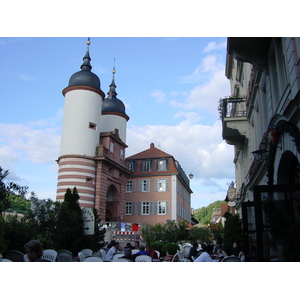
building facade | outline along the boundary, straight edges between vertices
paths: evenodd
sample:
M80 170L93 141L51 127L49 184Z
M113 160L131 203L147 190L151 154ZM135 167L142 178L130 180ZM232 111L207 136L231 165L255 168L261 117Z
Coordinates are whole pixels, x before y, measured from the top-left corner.
M234 145L234 159L236 174L236 185L237 193L235 201L235 208L243 218L244 242L248 258L260 261L287 261L292 260L292 244L296 242L300 232L299 222L300 202L300 167L299 163L300 153L300 135L299 131L300 121L300 92L300 38L228 38L227 51L226 76L230 79L232 96L222 99L220 103L221 118L223 123L223 138L230 144Z
M189 180L179 164L172 155L168 154L157 148L151 142L150 148L127 158L128 166L133 173L127 177L126 196L126 212L125 218L126 222L143 223L153 225L157 223L164 223L168 221L181 221L186 220L191 224L191 190L189 184Z

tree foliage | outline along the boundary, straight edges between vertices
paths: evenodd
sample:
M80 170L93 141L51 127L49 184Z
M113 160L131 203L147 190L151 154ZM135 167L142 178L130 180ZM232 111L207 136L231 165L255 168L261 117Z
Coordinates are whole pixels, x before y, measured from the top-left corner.
M221 208L221 203L225 203L226 202L222 201L218 200L220 201L216 201L208 205L207 207L203 207L194 211L194 217L202 224L206 225L210 224L212 216L213 209L217 208Z
M243 245L243 235L242 222L240 218L239 214L232 215L230 212L227 212L223 215L226 219L224 229L224 235L223 246L228 250L225 252L231 252L231 251L233 247L233 243L235 242L239 244L242 249Z
M82 249L84 237L83 221L81 215L81 209L79 203L79 195L75 186L72 192L68 187L64 197L64 201L62 202L61 207L58 213L56 225L55 236L54 242L57 249L66 249L70 251L75 255Z
M13 182L6 182L5 179L9 174L9 171L7 170L4 171L0 165L0 214L4 213L3 212L11 207L11 197L9 196L13 195L24 198L28 188L27 186L22 186L17 184Z

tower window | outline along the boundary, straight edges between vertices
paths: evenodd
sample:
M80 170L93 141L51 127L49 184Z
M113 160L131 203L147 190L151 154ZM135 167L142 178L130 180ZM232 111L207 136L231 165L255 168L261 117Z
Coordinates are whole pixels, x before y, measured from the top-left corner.
M97 125L95 123L89 122L89 128L95 130L97 130Z

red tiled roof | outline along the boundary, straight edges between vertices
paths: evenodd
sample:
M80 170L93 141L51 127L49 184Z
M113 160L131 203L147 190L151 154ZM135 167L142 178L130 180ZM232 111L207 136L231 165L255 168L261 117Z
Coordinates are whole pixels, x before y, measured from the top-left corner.
M127 160L136 159L143 159L152 158L169 157L173 157L173 156L167 153L162 151L154 146L154 143L151 143L149 149L145 150L134 155L126 158Z

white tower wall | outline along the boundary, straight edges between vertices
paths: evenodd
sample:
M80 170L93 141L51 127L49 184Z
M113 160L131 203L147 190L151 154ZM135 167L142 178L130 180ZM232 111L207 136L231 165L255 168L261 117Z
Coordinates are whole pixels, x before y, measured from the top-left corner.
M73 90L65 93L65 101L63 121L62 130L61 141L60 156L69 154L73 154L90 156L94 156L96 148L99 143L99 139L101 123L102 97L98 94L94 92L86 90Z
M122 142L126 144L126 138L127 122L126 118L123 117L118 115L108 114L110 115L102 115L101 126L101 132L110 132L116 130L114 129L118 129L119 131L119 135L122 141Z

